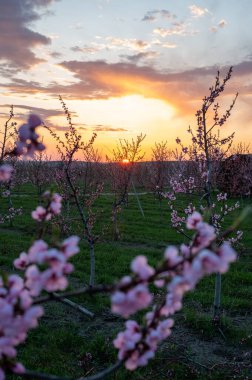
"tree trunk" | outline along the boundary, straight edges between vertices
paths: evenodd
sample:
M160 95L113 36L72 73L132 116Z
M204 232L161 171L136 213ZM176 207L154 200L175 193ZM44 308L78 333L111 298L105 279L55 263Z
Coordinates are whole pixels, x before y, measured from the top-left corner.
M93 241L89 241L89 245L90 263L90 275L89 286L92 287L94 286L95 276L95 256L94 247L94 243Z
M215 286L214 305L214 315L213 319L216 324L218 324L220 319L220 314L221 296L221 275L220 273L216 273L215 282Z

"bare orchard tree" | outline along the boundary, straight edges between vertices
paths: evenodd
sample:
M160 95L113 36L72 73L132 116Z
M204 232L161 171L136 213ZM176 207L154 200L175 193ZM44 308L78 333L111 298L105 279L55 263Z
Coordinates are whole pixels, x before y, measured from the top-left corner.
M84 164L81 171L81 188L82 196L84 197L93 192L95 193L97 189L97 185L99 188L102 182L103 183L105 179L104 176L104 167L102 163L102 158L100 153L98 149L94 147L94 144L90 144L83 152L83 158Z
M49 168L50 164L51 157L46 154L45 151L41 151L34 154L31 161L27 162L26 166L27 172L27 177L29 182L36 188L39 203L41 200L42 195L55 178L51 175L48 175L48 173L51 173L50 166Z
M96 219L96 213L93 208L94 202L102 192L102 184L99 182L96 183L94 188L89 187L87 192L88 185L83 178L83 163L78 161L76 157L76 153L82 153L86 157L96 156L97 152L92 147L96 137L96 134L93 135L88 143L85 143L75 127L72 121L71 115L63 99L60 97L60 101L68 122L69 130L65 133L64 140L59 138L57 134L48 127L47 127L51 134L57 142L56 146L61 160L61 167L58 168L58 172L55 177L60 187L64 201L65 200L69 213L70 201L72 201L75 205L82 225L81 230L84 236L83 237L88 242L90 259L90 271L89 286L94 286L95 278L95 244L98 239L98 235L94 233L94 226ZM84 191L81 190L84 182ZM86 176L84 168L84 178Z
M0 139L0 163L7 157L8 157L10 151L12 150L14 141L15 141L17 134L17 132L16 127L17 123L13 121L14 115L14 109L12 104L10 108L9 116L7 120L4 124L0 131L1 136Z
M156 143L152 150L151 164L149 166L149 178L151 189L155 196L159 202L161 208L161 203L163 199L163 194L165 190L169 184L169 174L170 174L168 170L167 161L171 160L172 156L172 152L167 146L167 141L164 141Z
M136 163L142 160L144 156L141 145L146 135L140 134L136 138L131 140L121 139L118 144L111 157L106 156L107 161L108 175L110 177L111 185L111 189L114 195L114 201L112 205L112 218L114 234L114 240L119 240L120 236L118 221L118 213L121 211L122 207L128 204L128 195L130 187L132 187L137 197L139 207L143 215L143 211L137 194L135 188L133 180L133 174Z
M7 163L12 165L14 172L17 161L17 157L13 157L11 153L13 149L15 141L17 137L17 131L16 127L17 123L13 121L14 115L14 108L12 104L10 107L9 115L6 121L3 125L0 130L0 164ZM22 213L22 208L13 208L12 193L14 182L14 177L11 177L10 180L0 184L0 188L1 196L7 200L8 205L7 210L4 210L0 215L0 223L9 222L10 226L12 226L14 217Z

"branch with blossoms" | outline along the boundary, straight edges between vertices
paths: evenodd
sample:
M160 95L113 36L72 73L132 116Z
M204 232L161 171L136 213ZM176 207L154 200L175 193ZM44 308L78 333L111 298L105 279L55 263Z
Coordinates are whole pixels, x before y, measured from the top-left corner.
M22 214L22 207L14 207L12 197L12 191L14 186L12 176L10 179L0 183L0 187L1 197L5 200L2 203L3 206L5 203L4 211L1 211L0 218L0 224L2 224L8 222L10 227L14 226L13 225L13 221L16 216ZM15 171L16 162L12 159L11 161L11 162L13 169L14 173ZM10 160L8 160L8 164L10 164Z
M41 151L45 149L45 146L38 140L39 136L36 132L36 128L42 123L39 117L36 115L31 114L28 119L27 123L20 126L19 130L17 132L17 140L13 149L9 150L6 149L6 145L8 138L9 134L9 129L8 122L12 119L13 115L13 109L11 109L10 117L5 126L4 139L2 144L1 159L4 163L0 167L0 181L8 185L10 183L12 174L14 170L12 165L3 161L6 157L31 156L37 151ZM15 215L19 215L21 213L21 209L16 209L9 203L9 210L8 214L0 218L3 223L6 220L12 220ZM16 125L11 125L11 127L15 126Z
M150 307L154 299L154 295L150 290L150 284L159 289L163 289L164 299L159 305L153 305L152 310L148 310L144 318L144 323L141 327L135 320L127 320L124 332L120 332L114 340L114 347L118 349L118 363L111 367L93 376L87 377L86 380L94 380L101 379L118 368L123 362L127 370L132 371L139 367L147 365L150 359L154 357L159 344L169 336L174 322L171 316L182 307L183 298L186 292L193 290L199 281L205 276L217 272L226 273L231 262L235 261L237 254L227 241L218 245L215 230L213 226L206 223L198 212L193 212L186 220L186 228L194 234L188 244L183 244L178 247L168 246L166 250L162 262L155 267L149 265L145 256L138 256L131 262L131 274L123 277L118 283L111 285L104 285L79 289L69 292L58 294L54 292L64 291L68 285L67 275L73 272L74 266L68 261L79 252L78 243L80 239L76 236L72 236L62 241L49 246L43 239L35 240L27 252L22 252L14 262L15 267L23 271L23 278L17 275L2 273L0 277L0 379L4 380L6 373L10 372L23 377L53 380L63 379L55 376L29 372L16 358L17 354L16 347L25 341L29 330L37 327L39 318L43 315L44 311L40 304L49 301L80 294L93 294L104 292L111 294L111 311L126 318L139 311ZM34 210L33 217L39 222L43 222L60 213L61 205L61 199L57 194L46 193L48 204L43 208ZM225 232L223 238L233 231L242 220L243 216ZM4 169L2 178L9 178L9 170ZM45 290L49 295L43 296ZM34 151L38 145L34 144Z
M44 223L47 222L51 220L53 216L59 215L62 207L62 197L57 193L51 193L50 191L46 191L43 195L43 198L46 203L45 207L41 206L42 205L38 206L37 207L34 211L32 211L31 215L33 219L40 223L40 228L39 237L41 238L44 234L48 224Z
M24 276L1 274L0 279L0 329L1 333L0 346L0 378L4 380L4 372L9 371L16 373L23 373L24 371L22 364L16 362L16 347L25 341L29 330L36 327L39 319L44 313L42 307L33 305L33 300L44 290L48 292L52 292L66 289L68 282L66 275L73 271L73 265L68 262L68 259L80 251L77 245L80 238L73 236L53 247L48 247L47 243L42 240L35 241L27 252L22 252L19 257L14 261L14 265L17 269L24 270Z
M15 267L24 271L24 278L16 275L1 276L0 289L0 326L2 333L0 344L0 360L1 376L4 380L4 373L10 371L25 376L25 369L21 363L16 362L16 346L24 342L29 330L36 327L39 319L44 312L39 303L80 294L93 294L103 292L111 293L111 311L126 318L140 310L149 308L155 296L150 292L149 285L153 284L158 288L164 289L164 301L159 305L154 305L151 311L146 312L143 326L132 320L126 321L126 330L119 333L114 341L114 346L119 349L118 356L119 362L124 362L125 367L129 370L134 370L138 367L146 365L150 359L154 357L158 344L169 336L174 322L170 317L177 311L181 309L184 293L194 289L199 280L205 276L217 272L223 273L227 271L230 263L236 259L236 253L226 241L220 247L216 243L216 236L213 227L204 222L200 214L195 212L187 220L187 228L194 233L191 242L187 245L183 244L179 247L170 246L166 249L163 261L155 268L149 265L145 256L137 256L131 263L132 275L124 277L116 284L74 290L56 296L54 292L66 289L68 282L66 276L73 271L73 266L67 261L79 251L78 245L79 237L73 236L52 247L42 240L35 241L27 252L22 252L14 262ZM39 297L43 290L52 293L48 296ZM43 375L34 376L43 379Z
M13 121L14 115L14 107L10 106L9 116L1 129L0 127L0 164L4 165L1 171L0 168L0 178L2 174L4 176L6 175L2 172L7 169L6 174L8 171L12 171L16 163L16 159L11 156L11 153L13 145L17 136L16 122ZM12 226L12 222L16 215L20 215L22 212L22 208L14 208L12 201L12 180L4 177L4 181L0 185L0 190L2 197L7 199L8 203L8 208L5 212L1 212L0 217L0 223L2 224L9 221L9 225Z
M178 176L178 179L173 179L170 181L171 189L170 191L162 194L167 201L171 213L170 216L170 222L172 227L177 230L177 232L181 234L188 239L191 237L185 232L186 218L189 216L199 208L201 213L209 213L209 223L214 226L219 243L223 242L222 241L223 226L227 217L241 207L239 201L232 205L227 204L227 193L218 193L212 195L213 202L210 208L202 204L204 197L198 201L193 200L184 207L182 206L178 207L178 194L188 195L196 199L200 196L195 185L194 177L190 176L189 179ZM232 245L241 245L243 234L242 230L234 231L228 239Z
M220 212L216 205L219 202L218 197L222 196L221 192L217 196L217 202L214 201L215 194L214 190L218 183L217 173L221 166L220 164L227 154L232 145L234 137L234 133L223 138L220 133L230 116L237 99L238 93L235 96L229 107L221 114L218 99L225 89L228 82L231 78L232 72L231 66L222 81L220 78L220 72L218 71L215 79L215 83L209 89L209 94L203 98L201 108L195 113L197 125L194 129L189 126L188 132L191 138L191 146L185 146L179 138L176 139L179 149L175 152L180 161L188 160L195 171L194 180L196 187L201 188L201 196L198 207L192 204L185 208L184 213L189 212L193 212L196 208L202 211L208 210L209 215L209 223L215 227L216 233L220 235L221 226L227 213L236 209L238 205L231 207L224 203L220 208ZM176 198L173 184L171 184L173 188L173 193L167 195L170 207L172 211L171 216L171 223L179 232L184 234L183 227L185 220L184 215L181 217L173 206L173 202ZM220 318L221 275L217 273L215 286L214 313L214 320L219 322ZM238 231L235 236L231 237L230 241L234 243L238 243L242 237L242 232ZM179 191L183 193L183 187L179 183L180 187Z
M181 175L171 181L170 183L172 190L164 195L168 200L171 211L171 225L181 233L184 233L183 225L185 222L185 215L189 215L195 210L199 208L202 212L208 210L210 214L209 222L215 227L216 234L221 235L221 227L227 214L239 208L238 201L233 207L224 202L227 200L227 194L223 193L214 194L213 187L214 174L217 170L233 142L234 134L224 138L220 137L219 131L214 134L213 129L217 127L222 128L230 116L238 95L236 94L229 108L220 117L219 112L220 107L217 100L224 90L227 83L231 78L232 72L232 66L221 82L219 71L215 79L215 84L209 88L209 95L204 97L201 108L196 113L197 125L195 133L191 127L187 130L191 136L192 145L187 147L183 145L182 141L178 138L176 140L181 152L178 158L181 161L187 159L196 171L195 175L186 178ZM196 191L200 191L201 198L197 206L191 202L183 211L184 216L180 216L178 211L173 204L176 199L176 193L186 193L192 194ZM241 231L238 231L236 235L230 238L233 243L238 242L242 237ZM207 120L207 116L210 112L213 121ZM220 200L222 204L219 206Z
M4 162L2 161L9 155L10 149L10 145L12 145L15 138L17 134L16 126L16 122L12 121L14 117L14 108L11 104L10 109L9 116L4 125L2 130L0 130L0 136L1 134L0 143L0 162Z
M47 203L45 207L39 205L31 214L32 218L38 222L40 227L38 237L40 240L46 232L48 226L47 222L53 218L61 213L62 203L62 197L57 193L51 193L50 191L46 191L43 195L44 199ZM64 303L86 315L92 318L94 317L94 314L82 306L75 303L71 301L66 298L60 298L60 301ZM25 262L26 255L22 254L22 266ZM29 259L28 262L29 264Z
M25 156L32 157L36 151L37 152L44 151L45 147L43 143L39 141L39 136L36 132L36 128L42 124L41 119L37 115L31 114L28 118L27 122L19 127L17 134L17 140L13 149L10 151L4 153L4 158L7 156L15 157L22 156L27 157ZM9 181L13 172L13 166L7 163L3 163L0 167L0 181L5 182Z

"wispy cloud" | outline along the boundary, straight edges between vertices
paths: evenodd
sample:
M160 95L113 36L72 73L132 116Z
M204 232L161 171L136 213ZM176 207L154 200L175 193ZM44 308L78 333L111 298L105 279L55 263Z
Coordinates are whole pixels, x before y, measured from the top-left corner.
M209 10L206 8L199 7L195 5L190 5L189 8L193 17L197 17L196 18L204 16L208 13L209 13Z
M128 48L132 50L139 51L141 52L142 51L150 47L151 46L149 42L139 39L134 39L136 38L131 39L112 37L107 37L106 39L109 43L109 47L114 46L118 48Z
M223 19L219 21L221 22L218 23L218 25L220 28L224 28L227 24L227 21Z
M118 127L119 128L104 125L100 124L97 125L92 128L94 132L125 132L129 131L127 129Z
M217 25L211 27L210 30L214 33L215 33L219 30L217 29L222 29L227 26L228 23L227 22L225 19L222 19L222 21L221 19Z
M83 47L79 46L74 46L70 49L74 52L88 54L94 54L102 50L107 48L108 47L104 44L92 43L89 45L84 45Z
M166 42L162 44L163 49L164 48L173 49L177 47L177 45L173 43Z
M162 37L170 36L174 35L183 36L194 35L198 33L198 31L194 30L190 30L188 27L188 25L182 22L175 22L177 23L173 23L171 27L167 28L161 28L163 27L155 28L153 31L153 33Z

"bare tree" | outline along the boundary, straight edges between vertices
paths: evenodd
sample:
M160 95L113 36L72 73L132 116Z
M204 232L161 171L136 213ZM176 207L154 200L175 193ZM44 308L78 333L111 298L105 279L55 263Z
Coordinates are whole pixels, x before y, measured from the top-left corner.
M128 205L128 194L130 186L132 186L137 198L138 204L141 211L143 215L142 207L133 183L133 174L135 167L136 163L142 160L144 156L141 150L141 146L144 139L145 135L141 134L136 137L137 138L130 141L125 139L120 140L118 146L113 151L112 157L106 156L108 164L108 173L110 177L112 185L112 191L114 194L114 201L112 207L112 220L114 228L114 239L117 240L120 238L120 235L118 223L118 214L123 206Z
M161 208L161 203L163 199L163 194L165 190L169 183L169 174L167 165L167 161L171 160L172 155L172 151L167 147L167 141L163 141L156 144L152 149L152 158L151 156L152 161L149 167L149 179L152 191L159 202Z
M77 162L76 156L77 152L82 152L85 157L97 156L97 152L92 147L96 137L96 133L92 136L88 143L85 143L75 127L72 121L71 115L65 103L61 97L59 97L60 101L68 122L69 130L65 133L65 137L64 141L53 131L48 127L51 134L55 139L57 143L56 146L62 162L61 167L58 169L59 173L55 176L58 177L58 183L61 183L61 188L63 197L69 207L70 200L73 200L79 215L82 225L82 232L84 229L84 238L88 241L90 260L90 272L89 285L94 287L95 277L95 253L94 248L95 244L98 239L98 235L94 234L95 213L92 208L94 202L100 194L102 189L101 184L96 183L96 189L88 193L86 191L87 184L84 180L84 189L85 201L81 196L81 184L82 184L80 172L83 168L82 164Z

